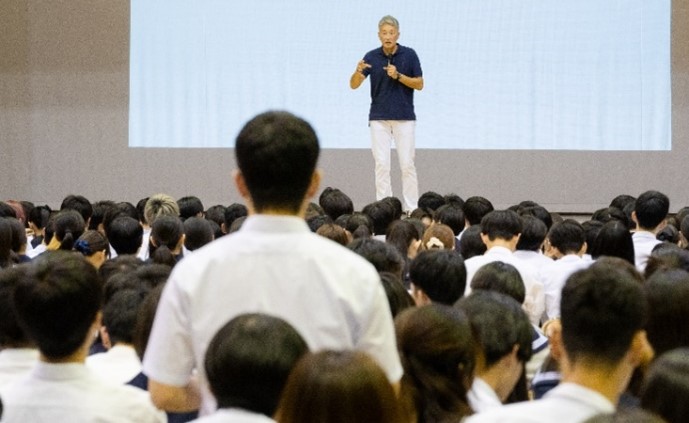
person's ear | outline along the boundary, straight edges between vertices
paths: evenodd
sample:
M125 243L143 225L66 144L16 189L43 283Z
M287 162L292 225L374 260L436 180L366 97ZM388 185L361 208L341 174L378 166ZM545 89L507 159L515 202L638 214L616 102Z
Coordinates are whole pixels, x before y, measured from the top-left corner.
M242 198L246 199L250 198L248 189L244 178L242 173L238 170L233 170L233 178L237 189Z
M186 239L186 235L184 234L183 233L180 237L176 246L176 250L177 250L181 251Z
M322 177L322 169L315 169L312 175L310 183L306 193L306 198L309 199L313 198L320 186L321 181Z
M108 332L106 327L105 326L101 326L99 330L102 344L108 350L112 348L112 344L111 340L109 336L109 332Z
M655 354L653 348L647 338L647 334L645 330L641 330L636 332L632 340L630 351L632 362L635 366L645 369L649 366Z
M432 302L430 299L423 290L419 288L412 283L411 282L411 286L412 296L417 306L421 306L431 304Z

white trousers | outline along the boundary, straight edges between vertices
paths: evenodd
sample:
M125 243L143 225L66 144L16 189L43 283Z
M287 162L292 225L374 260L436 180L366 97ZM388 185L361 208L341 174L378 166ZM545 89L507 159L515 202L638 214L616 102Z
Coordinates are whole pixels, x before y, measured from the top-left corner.
M378 200L393 195L392 190L390 173L391 169L391 150L393 139L396 147L401 172L404 210L411 211L417 208L418 195L418 179L414 162L415 156L415 121L383 120L374 120L369 122L372 142L372 151L375 163L375 176L376 196Z

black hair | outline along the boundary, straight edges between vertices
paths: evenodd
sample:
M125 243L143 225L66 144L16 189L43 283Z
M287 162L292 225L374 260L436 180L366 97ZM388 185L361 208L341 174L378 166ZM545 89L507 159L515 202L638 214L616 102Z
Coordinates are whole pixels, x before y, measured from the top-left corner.
M27 333L20 324L15 310L13 304L13 297L15 288L19 282L24 276L28 268L28 265L22 265L0 271L0 349L9 348L20 348L33 345Z
M237 316L224 325L211 340L205 355L204 365L210 388L217 400L219 408L240 408L270 416L275 414L279 399L291 370L295 364L308 350L307 344L297 331L287 322L279 318L257 313Z
M466 218L470 225L474 225L479 224L485 215L494 210L492 203L484 197L476 196L471 196L464 203L463 210Z
M138 220L128 216L120 216L113 220L107 228L106 233L109 242L113 249L120 255L136 254L142 244L143 236L143 228Z
M206 219L215 223L219 226L222 226L225 221L224 215L225 216L226 207L222 205L218 204L213 206L212 206L207 209L204 214Z
M155 219L151 227L151 231L149 243L149 255L154 263L166 264L173 268L176 263L176 258L173 252L178 245L181 238L184 234L184 225L179 217L168 215L161 215Z
M627 227L623 222L614 220L606 223L601 227L589 250L593 259L597 259L602 256L618 257L624 259L630 263L635 265L635 257L632 236Z
M499 261L495 261L484 265L479 268L474 275L472 280L469 282L472 290L482 290L495 291L509 296L514 299L520 304L524 303L526 296L526 289L521 275L517 269L511 264Z
M373 224L373 234L378 235L384 235L386 232L389 225L393 222L395 213L393 207L387 202L380 200L366 205L362 210L362 212L370 217Z
M417 287L423 290L431 301L448 305L452 305L465 293L467 272L462 256L453 250L434 250L421 251L411 263L410 268L410 281Z
M89 257L100 251L104 251L107 257L109 254L109 246L108 241L102 233L96 230L86 230L74 244L74 250L80 252L83 256Z
M113 346L119 343L131 344L133 342L134 330L141 305L148 291L143 289L122 289L115 292L104 305L103 310L102 324L106 327L110 340Z
M346 247L363 257L372 264L380 272L384 271L393 273L401 278L404 267L404 259L394 246L378 240L369 238L360 238L353 241Z
M394 246L398 250L402 257L406 259L408 255L409 248L412 242L420 240L421 236L414 224L406 220L395 220L388 228L386 235L386 242Z
M522 224L522 232L516 247L517 250L530 251L539 251L546 237L548 229L545 223L540 219L532 215L520 215L520 219Z
M659 356L651 366L646 376L644 385L641 395L641 407L662 417L669 423L685 423L689 414L689 382L689 348L678 348Z
M487 251L487 247L481 238L482 228L480 224L476 225L473 225L467 228L463 233L460 242L460 252L463 258L467 260L472 257L482 255Z
M509 210L495 210L486 214L481 221L482 234L487 235L491 241L498 239L510 240L521 233L522 229L522 225L518 215L516 212Z
M427 191L420 196L418 200L418 207L427 210L436 211L440 207L446 204L445 198L440 194L436 192L432 191Z
M36 206L32 208L27 217L28 222L33 223L36 227L40 229L44 229L47 224L49 218L51 213L50 207L46 205Z
M461 208L450 204L445 204L436 209L434 215L434 221L444 224L451 228L455 236L458 236L465 227L465 215Z
M115 274L126 272L133 271L144 265L144 262L134 255L120 255L116 257L105 261L98 270L99 275L105 284Z
M187 250L192 251L198 249L214 240L214 233L210 221L200 217L193 216L188 218L184 222L184 229L185 239L184 244Z
M280 111L271 111L260 114L249 121L242 129L237 137L234 149L238 165L251 198L254 207L259 213L266 209L281 209L295 213L300 210L313 177L320 150L317 135L309 123L288 112Z
M391 313L393 318L399 314L402 310L415 306L415 302L413 298L406 289L401 279L395 274L388 272L379 272L381 282L385 291Z
M581 224L575 220L571 219L567 219L562 222L553 225L548 234L548 238L552 246L556 248L562 255L575 254L579 253L586 241L585 233Z
M553 220L552 216L547 209L535 203L531 205L519 207L518 214L521 216L533 216L537 218L543 222L546 226L548 230L553 226Z
M89 220L93 212L93 208L91 204L88 199L81 195L75 195L71 194L64 198L62 202L60 207L60 211L67 210L74 210L78 212L82 217L85 223Z
M646 191L639 196L635 203L634 210L639 227L643 229L654 229L667 217L670 203L669 198L663 193L656 191Z
M225 232L229 233L230 228L233 223L237 218L244 217L248 216L248 210L246 206L242 204L238 203L234 203L225 208L224 217Z
M107 211L112 208L116 206L116 202L109 200L103 200L97 202L93 204L92 209L93 209L91 217L88 223L88 229L93 230L98 230L100 225L103 225L103 231L105 226L104 223L104 219Z
M689 272L679 269L660 269L647 279L644 285L644 289L649 306L648 320L646 326L648 339L657 355L678 347L689 347L689 332L686 327L689 320Z
M65 250L72 250L75 242L83 233L85 230L85 222L81 215L77 211L70 209L60 210L55 217L54 224L55 235L58 241L60 241L60 249Z
M369 216L361 212L353 212L350 216L346 223L345 229L351 233L354 239L362 238L366 238L370 237L373 233L373 222Z
M178 208L179 206L180 213L179 218L183 221L191 217L197 216L203 213L204 209L202 202L198 197L194 196L185 196L177 200Z
M354 209L353 203L350 197L340 190L336 188L326 187L319 197L319 205L323 208L324 212L334 220L340 216L345 214L349 214L353 213Z
M82 255L64 251L56 251L38 256L30 265L25 276L17 285L14 294L14 303L21 325L37 345L42 354L51 359L60 359L71 355L82 346L102 304L102 286L101 281L94 267Z
M576 272L568 278L562 290L561 305L562 337L569 360L575 364L580 360L592 360L605 366L615 366L627 352L636 333L644 328L646 321L647 304L640 283L628 272L619 266L598 262L586 269Z

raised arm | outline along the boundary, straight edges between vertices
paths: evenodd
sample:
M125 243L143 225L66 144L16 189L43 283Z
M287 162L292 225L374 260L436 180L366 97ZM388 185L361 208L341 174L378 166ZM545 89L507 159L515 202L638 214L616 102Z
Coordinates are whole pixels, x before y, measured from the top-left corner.
M353 89L357 89L363 82L366 78L366 75L363 74L364 69L372 67L371 65L366 63L363 59L358 62L355 71L350 78L350 87Z

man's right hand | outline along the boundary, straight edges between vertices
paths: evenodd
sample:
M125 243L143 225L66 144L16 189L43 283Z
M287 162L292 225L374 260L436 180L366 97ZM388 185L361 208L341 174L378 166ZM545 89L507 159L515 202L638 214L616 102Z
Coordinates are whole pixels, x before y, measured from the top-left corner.
M362 59L357 63L356 72L359 73L363 74L363 71L366 69L371 67L371 65L367 63Z

